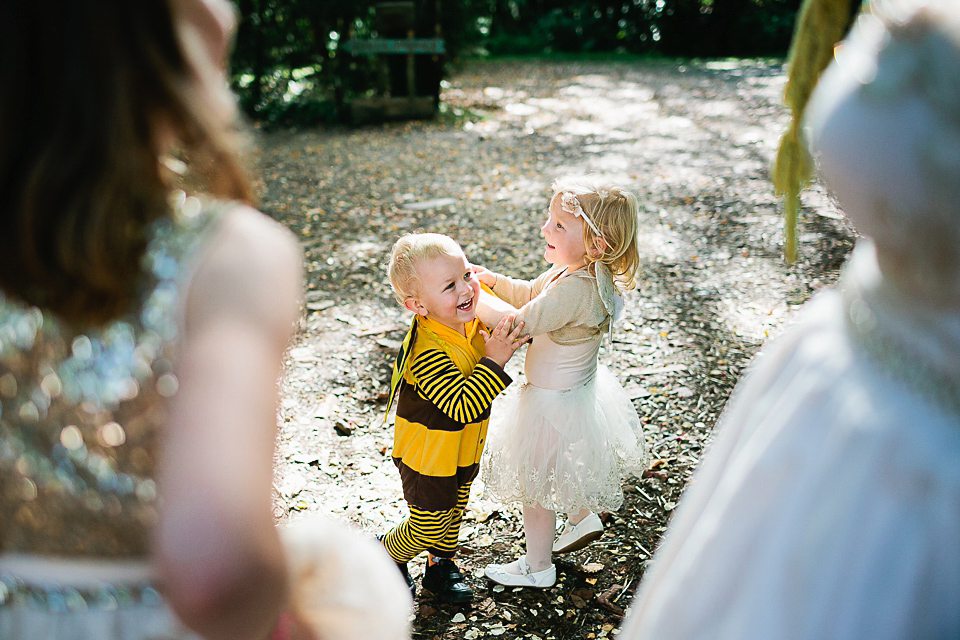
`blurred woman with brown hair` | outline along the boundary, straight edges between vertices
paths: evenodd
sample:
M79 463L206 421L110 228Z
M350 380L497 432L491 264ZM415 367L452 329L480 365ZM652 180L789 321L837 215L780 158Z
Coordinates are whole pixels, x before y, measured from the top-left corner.
M281 359L299 314L302 257L291 233L251 207L251 188L239 165L235 106L223 74L236 16L227 0L60 1L8 0L0 4L0 638L218 638L317 637L293 603L288 555L271 515L272 468Z

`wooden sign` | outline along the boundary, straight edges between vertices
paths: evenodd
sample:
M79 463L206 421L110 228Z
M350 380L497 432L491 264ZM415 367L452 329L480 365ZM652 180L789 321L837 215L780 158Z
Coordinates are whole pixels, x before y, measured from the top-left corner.
M352 39L345 42L341 48L352 55L371 54L430 54L435 55L445 53L445 40L437 38L384 39L376 38L374 39Z

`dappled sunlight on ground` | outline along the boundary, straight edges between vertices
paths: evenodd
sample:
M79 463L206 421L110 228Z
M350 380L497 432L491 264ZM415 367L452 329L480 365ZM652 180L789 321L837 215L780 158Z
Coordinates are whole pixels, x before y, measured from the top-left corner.
M445 232L460 241L471 261L517 277L532 278L546 268L539 229L548 203L550 182L563 173L603 172L637 192L641 205L639 289L627 293L623 319L602 356L627 389L643 419L654 462L645 477L628 480L625 507L605 518L607 532L600 542L560 563L561 585L545 592L517 594L493 590L475 574L489 561L514 558L521 542L519 509L483 500L478 483L463 525L461 563L478 593L474 606L455 611L430 601L421 603L414 629L423 637L563 638L603 637L620 622L617 607L625 607L742 369L765 340L777 335L815 291L834 282L854 236L821 186L804 193L798 263L786 266L781 257L782 221L768 171L788 115L780 102L784 79L779 63L767 61L562 61L508 60L471 62L454 73L443 92L444 116L432 122L272 133L259 139L262 208L297 232L304 246L307 287L302 327L286 362L275 504L278 521L320 512L354 524L373 535L399 522L406 512L390 451L392 433L384 418L387 382L394 357L410 318L392 299L384 268L387 253L399 234L415 231ZM521 381L522 352L507 369ZM603 605L602 595L620 593L618 604Z

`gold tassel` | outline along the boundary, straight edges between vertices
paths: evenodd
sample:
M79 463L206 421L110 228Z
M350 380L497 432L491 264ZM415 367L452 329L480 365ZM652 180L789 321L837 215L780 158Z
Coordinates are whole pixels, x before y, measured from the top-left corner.
M799 192L810 180L812 173L812 163L808 153L800 138L800 129L806 104L822 72L832 59L834 46L843 37L850 14L851 0L805 0L797 19L797 25L788 58L789 73L785 91L785 102L792 112L792 121L781 139L773 170L774 193L785 197L785 239L784 252L786 263L792 263L796 259L797 243L797 227L800 202Z

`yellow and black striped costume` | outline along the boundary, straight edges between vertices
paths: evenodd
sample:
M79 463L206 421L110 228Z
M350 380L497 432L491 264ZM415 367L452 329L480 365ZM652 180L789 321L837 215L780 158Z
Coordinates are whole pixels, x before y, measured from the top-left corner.
M466 336L432 319L417 316L398 358L395 375L398 397L394 434L393 459L400 472L404 495L410 509L410 517L386 535L384 545L396 562L406 562L425 550L439 557L452 557L456 552L460 524L472 481L476 477L485 441L491 402L512 380L499 365L484 356L484 342L479 330L483 327L477 319L465 326Z

